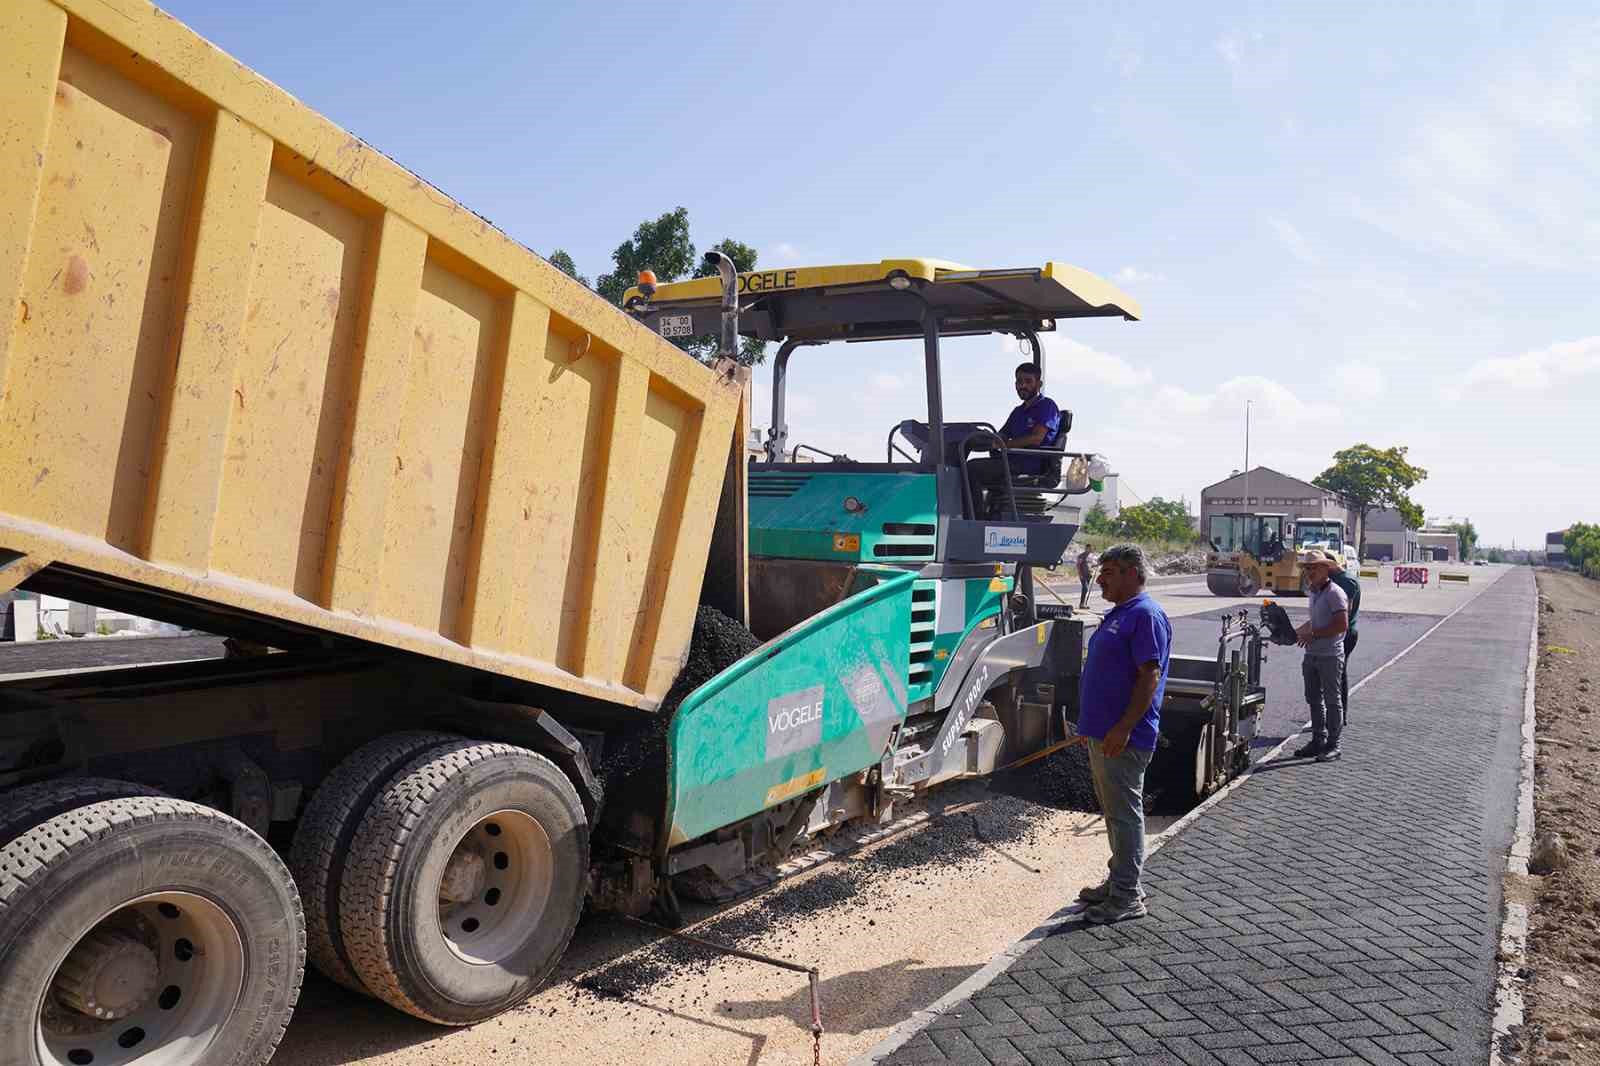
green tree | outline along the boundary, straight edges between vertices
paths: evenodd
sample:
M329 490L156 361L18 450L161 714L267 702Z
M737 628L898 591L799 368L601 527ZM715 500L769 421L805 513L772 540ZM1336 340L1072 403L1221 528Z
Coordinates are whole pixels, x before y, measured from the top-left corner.
M1564 533L1563 540L1569 565L1586 576L1600 578L1600 525L1584 523L1575 523Z
M632 236L612 252L613 269L597 278L594 287L597 292L620 307L627 290L636 284L639 272L647 269L654 272L658 282L663 284L689 277L701 277L716 273L698 257L690 236L688 209L681 206L654 219L641 222ZM711 246L731 258L740 273L755 270L758 252L750 246L728 238ZM673 340L679 347L703 362L713 359L717 349L717 339L713 334ZM746 338L741 344L739 362L751 366L762 361L765 353L765 342Z
M562 249L556 249L547 257L550 264L587 287L591 286L589 279L578 272L576 265L569 253Z
M595 291L620 307L627 289L635 284L640 270L653 270L659 282L666 283L685 277L695 268L695 249L690 239L688 211L681 206L654 219L640 223L632 237L618 245L612 254L613 269L596 278Z
M1188 541L1194 539L1194 531L1190 521L1187 502L1183 500L1169 501L1159 497L1154 497L1148 502L1123 508L1113 524L1113 532L1133 540L1144 541L1165 540Z
M1503 563L1505 560L1505 553L1500 547L1490 547L1487 552L1487 561L1491 563Z
M1097 500L1085 516L1082 528L1083 532L1093 535L1114 535L1117 531L1115 524L1109 515L1102 501Z
M1474 555L1478 536L1477 531L1469 519L1465 521L1452 524L1447 528L1458 536L1459 556L1461 560L1468 560Z
M1409 491L1428 476L1426 470L1407 462L1407 446L1397 446L1382 450L1361 443L1335 453L1332 465L1312 480L1315 485L1342 494L1358 512L1360 530L1359 557L1365 558L1366 516L1373 509L1392 509L1397 511L1408 528L1418 528L1423 522L1423 509L1410 498Z

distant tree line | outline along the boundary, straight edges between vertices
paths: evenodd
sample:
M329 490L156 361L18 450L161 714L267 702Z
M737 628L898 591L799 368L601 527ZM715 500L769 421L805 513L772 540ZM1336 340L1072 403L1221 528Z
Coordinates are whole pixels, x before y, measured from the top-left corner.
M1084 533L1101 537L1115 537L1139 542L1162 541L1193 542L1199 539L1193 524L1188 502L1184 499L1172 501L1154 497L1147 502L1122 508L1115 518L1111 517L1102 503L1097 501L1085 517L1082 527Z

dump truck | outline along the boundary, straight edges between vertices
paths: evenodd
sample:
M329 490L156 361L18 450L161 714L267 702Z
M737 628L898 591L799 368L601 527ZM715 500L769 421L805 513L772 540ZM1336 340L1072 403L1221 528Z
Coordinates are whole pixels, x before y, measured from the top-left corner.
M671 917L680 893L713 899L803 838L855 820L883 819L930 787L1032 760L1069 743L1089 617L1036 602L1033 569L1058 565L1076 530L1051 520L1050 501L1087 489L1097 457L1056 444L1040 472L1007 476L1001 518L979 514L965 472L972 452L1015 455L988 424L945 420L939 345L948 336L1009 334L1032 348L1062 319L1139 317L1133 299L1092 274L1060 264L986 271L926 258L740 274L721 258L714 278L634 289L623 312L141 0L12 0L0 21L0 590L54 594L228 637L223 659L26 678L0 684L0 1015L0 1063L250 1065L269 1061L292 1012L307 960L336 982L439 1025L471 1024L521 1003L556 966L584 909ZM816 343L911 340L923 345L926 408L887 429L885 462L785 462L784 384L792 355ZM1240 737L1259 702L1248 666L1220 653L1182 666L1168 701L1188 747L1170 754L1206 789L1238 762ZM747 381L729 360L705 367L669 342L704 333L779 341L767 462L745 463ZM749 628L752 648L684 690L684 666L706 612Z

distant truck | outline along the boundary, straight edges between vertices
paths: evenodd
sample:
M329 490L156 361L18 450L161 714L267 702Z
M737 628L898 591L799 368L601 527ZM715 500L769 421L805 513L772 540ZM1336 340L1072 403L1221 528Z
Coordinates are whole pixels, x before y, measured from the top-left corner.
M1333 552L1347 569L1359 562L1357 545L1348 539L1348 533L1344 522L1340 520L1301 518L1295 521L1295 546L1297 550L1316 547Z

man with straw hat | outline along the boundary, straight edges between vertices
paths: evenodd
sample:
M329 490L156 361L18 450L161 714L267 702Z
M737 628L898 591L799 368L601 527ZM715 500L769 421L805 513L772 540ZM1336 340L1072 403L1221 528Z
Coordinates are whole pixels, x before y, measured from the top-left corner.
M1296 629L1298 643L1306 650L1302 668L1306 699L1310 709L1313 739L1294 753L1295 758L1315 757L1318 762L1332 762L1343 756L1339 745L1343 724L1343 637L1348 627L1349 601L1344 591L1330 580L1335 564L1332 556L1319 549L1307 549L1298 559L1308 575L1310 619Z

